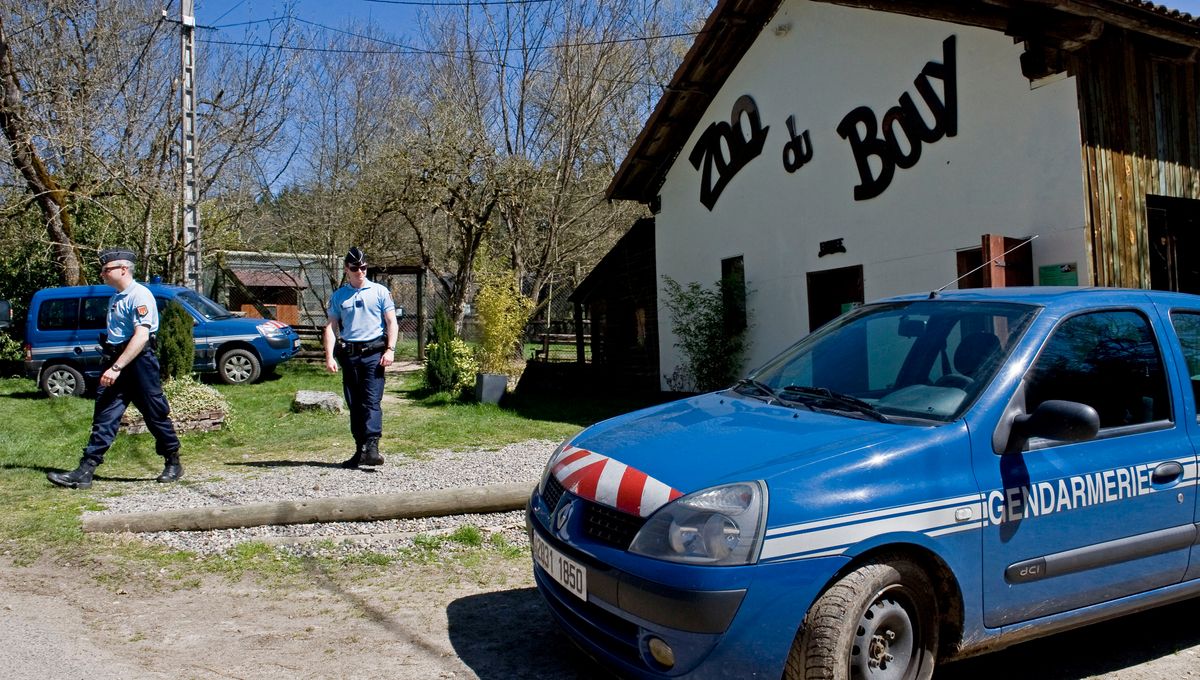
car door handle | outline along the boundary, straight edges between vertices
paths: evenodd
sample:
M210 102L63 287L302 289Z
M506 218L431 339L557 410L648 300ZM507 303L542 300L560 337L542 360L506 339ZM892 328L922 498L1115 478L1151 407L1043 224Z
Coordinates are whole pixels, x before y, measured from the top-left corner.
M1153 485L1163 485L1172 483L1178 480L1183 474L1183 468L1181 464L1175 461L1170 461L1159 464L1154 470L1151 475L1151 481Z

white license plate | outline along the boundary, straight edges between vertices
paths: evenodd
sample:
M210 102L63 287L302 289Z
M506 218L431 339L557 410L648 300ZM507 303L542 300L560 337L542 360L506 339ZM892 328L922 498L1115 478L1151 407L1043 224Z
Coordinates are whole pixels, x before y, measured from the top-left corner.
M293 347L298 350L301 346L301 340L299 339L295 339L293 343Z
M535 562L548 574L568 591L583 600L587 601L587 572L585 567L577 562L566 557L560 552L545 542L535 531L532 535L531 547Z

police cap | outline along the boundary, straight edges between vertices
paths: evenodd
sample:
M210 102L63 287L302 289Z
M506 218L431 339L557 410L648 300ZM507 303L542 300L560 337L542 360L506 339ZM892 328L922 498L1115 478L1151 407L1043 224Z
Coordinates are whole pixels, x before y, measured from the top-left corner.
M345 264L349 266L364 267L367 263L365 253L359 248L356 246L350 248L345 257Z
M134 252L126 248L111 248L100 251L99 258L101 266L117 261L127 261L132 263L136 261L136 256Z

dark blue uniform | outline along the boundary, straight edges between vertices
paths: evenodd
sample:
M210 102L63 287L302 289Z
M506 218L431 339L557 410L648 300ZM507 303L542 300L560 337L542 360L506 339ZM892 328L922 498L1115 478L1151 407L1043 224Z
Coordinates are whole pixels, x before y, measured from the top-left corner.
M174 482L184 474L179 458L180 443L170 417L170 408L162 390L159 363L155 355L153 336L159 326L157 306L152 294L131 278L134 254L129 250L114 249L101 252L102 276L119 290L110 298L105 337L103 371L95 402L91 434L78 467L70 472L49 472L46 477L55 485L78 489L90 488L94 471L102 462L119 429L122 416L131 402L137 406L156 441L156 450L165 460L164 469L157 482ZM128 365L117 365L138 328L145 328L151 337L136 356L126 359Z
M116 437L122 416L130 403L134 404L144 417L147 428L156 438L156 452L165 458L178 452L180 444L170 417L170 407L162 392L160 366L153 348L153 342L149 342L139 355L122 368L117 379L111 386L98 388L90 438L82 457L99 465ZM135 282L125 290L114 295L109 304L107 338L104 350L104 370L108 370L123 351L136 326L147 326L152 335L158 328L157 307L153 297L145 287Z
M328 317L338 322L343 343L336 356L343 373L344 396L350 412L351 430L357 444L362 445L371 440L378 440L382 433L382 414L380 406L384 388L384 368L380 360L387 347L386 330L387 311L394 311L395 307L389 289L366 279L361 287L356 288L348 284L335 291L329 304Z

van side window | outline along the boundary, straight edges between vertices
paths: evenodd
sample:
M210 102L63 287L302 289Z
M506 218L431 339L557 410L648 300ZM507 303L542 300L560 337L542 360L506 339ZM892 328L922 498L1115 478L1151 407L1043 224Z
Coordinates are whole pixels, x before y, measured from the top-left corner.
M1171 319L1180 343L1186 366L1186 373L1189 377L1194 396L1196 407L1200 411L1200 313L1190 312L1172 312ZM1199 414L1196 420L1200 420Z
M1121 427L1171 419L1169 391L1161 357L1148 321L1142 314L1131 310L1115 310L1077 315L1062 322L1047 342L1027 378L1027 412L1031 412L1044 401L1057 399L1079 402L1092 406L1099 414L1101 428Z
M78 308L78 298L67 298L65 299L55 299L43 301L38 311L37 326L39 330L48 331L76 331Z
M81 307L81 313L78 326L80 330L88 330L92 329L99 330L105 329L107 325L107 316L109 297L92 297L83 299Z

